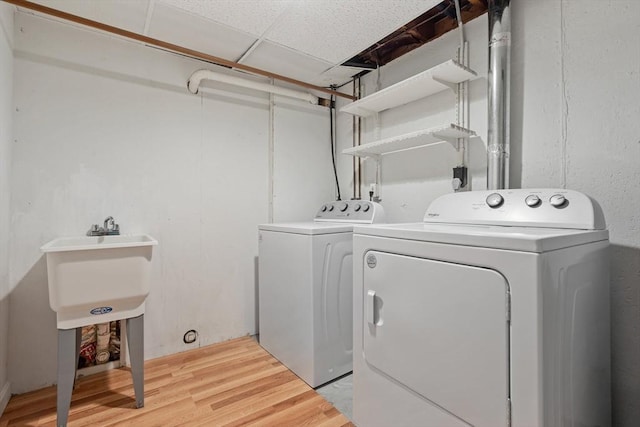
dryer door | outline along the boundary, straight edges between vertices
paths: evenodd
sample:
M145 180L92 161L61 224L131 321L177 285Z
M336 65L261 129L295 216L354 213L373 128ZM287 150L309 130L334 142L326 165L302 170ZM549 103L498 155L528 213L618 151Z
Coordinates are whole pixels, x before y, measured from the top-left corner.
M373 369L416 393L428 402L472 425L492 427L508 425L509 416L509 355L508 284L502 275L493 270L420 258L373 251L365 253L363 300L364 358Z

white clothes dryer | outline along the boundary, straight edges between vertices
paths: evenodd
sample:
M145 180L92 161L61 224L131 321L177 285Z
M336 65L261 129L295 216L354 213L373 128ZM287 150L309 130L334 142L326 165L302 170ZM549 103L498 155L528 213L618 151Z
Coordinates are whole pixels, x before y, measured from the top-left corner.
M590 198L576 191L547 189L529 190L519 189L456 193L440 197L429 206L422 223L354 227L354 423L360 427L471 426L487 427L510 426L609 426L611 422L610 391L610 347L608 237L601 208Z
M311 222L264 224L259 226L259 344L313 388L352 371L353 343L352 233L354 224L371 224L385 221L382 205L367 201L340 201L324 204Z

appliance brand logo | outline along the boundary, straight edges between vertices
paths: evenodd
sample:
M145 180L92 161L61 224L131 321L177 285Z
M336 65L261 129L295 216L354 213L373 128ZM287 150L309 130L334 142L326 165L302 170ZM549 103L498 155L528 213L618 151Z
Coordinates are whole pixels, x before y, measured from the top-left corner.
M90 309L90 314L95 315L101 315L109 313L114 309L111 307L106 306L104 307L98 307L91 310Z
M376 255L370 254L366 257L366 262L369 268L375 268L377 264L377 260L375 256Z
M427 216L430 217L437 217L441 215L438 213L429 213L431 212L427 213Z

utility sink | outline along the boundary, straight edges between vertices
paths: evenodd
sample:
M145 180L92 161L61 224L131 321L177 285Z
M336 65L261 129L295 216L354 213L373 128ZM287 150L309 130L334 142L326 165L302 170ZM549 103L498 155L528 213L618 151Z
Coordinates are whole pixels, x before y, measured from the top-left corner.
M54 239L40 248L46 254L47 262L49 296L50 306L57 314L57 329L69 329L90 324L100 323L139 316L144 313L144 302L150 290L150 277L153 246L159 244L155 239L145 234L136 235L118 235L62 238Z

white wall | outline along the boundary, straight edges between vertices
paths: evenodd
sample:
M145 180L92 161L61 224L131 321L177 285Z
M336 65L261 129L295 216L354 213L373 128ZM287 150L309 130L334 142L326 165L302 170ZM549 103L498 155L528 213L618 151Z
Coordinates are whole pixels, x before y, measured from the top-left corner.
M146 305L145 358L150 358L186 350L181 338L188 329L197 329L200 346L257 332L256 305L257 279L257 225L268 220L270 106L267 95L208 83L196 97L186 91L186 80L202 63L75 27L21 13L16 18L15 47L15 144L13 156L11 283L9 373L13 391L19 393L54 383L56 368L56 321L48 303L46 263L38 247L57 236L84 234L89 226L113 214L124 233L146 232L160 240L154 254L152 289ZM319 130L328 128L327 110L319 107L293 109L289 104L280 106L277 99L274 114L274 191L277 196L273 210L281 216L291 204L288 219L309 219L321 202L333 197L329 158L317 149L328 140ZM305 205L292 204L299 194L305 194ZM313 162L305 162L310 154L317 153Z
M1 415L10 396L10 388L8 380L8 345L9 323L9 248L10 178L12 138L13 76L13 35L14 7L0 2L0 91L1 95L0 100L0 413Z
M325 107L306 105L281 98L274 103L279 107L275 110L274 143L275 150L273 162L274 172L274 222L284 222L300 220L310 221L322 204L335 198L334 193L335 184L331 160L329 110Z
M147 231L160 240L154 271L154 286L147 308L147 358L182 350L181 335L192 326L200 331L202 345L255 331L255 288L256 224L268 218L268 99L250 93L211 89L198 98L184 91L185 78L202 64L146 48L20 14L16 34L15 96L16 114L12 196L11 325L10 380L18 393L52 383L55 373L55 317L48 307L45 264L37 248L53 237L83 233L88 225L111 213L121 222L124 231ZM612 236L612 365L615 426L640 425L640 133L640 52L637 47L640 17L638 1L513 0L512 132L511 187L567 187L590 194L602 203ZM322 201L333 197L333 183L327 181L326 136L326 110L294 109L276 106L274 172L275 220L306 219ZM431 199L450 190L451 168L458 164L453 148L443 145L388 156L383 162L382 202L391 221L419 221ZM480 136L471 143L472 188L485 187L486 97L486 15L466 25L473 67L481 77L471 84L471 126ZM381 114L380 136L384 137L453 120L453 96L448 92ZM380 77L382 88L454 56L459 38L454 31L382 68ZM350 198L350 156L338 156L344 198ZM339 116L340 147L350 146L350 120ZM363 197L373 177L373 165L367 161ZM374 72L365 77L366 92L374 91L376 76ZM369 120L363 142L372 140L376 132ZM0 73L6 79L6 34ZM298 204L294 194L313 194ZM300 211L292 215L284 207L291 204ZM314 129L300 139L297 130ZM2 135L0 146L7 148L9 139Z
M597 1L557 0L512 0L512 10L511 187L566 187L589 194L601 203L606 216L611 238L612 378L614 426L640 426L640 119L640 50L637 43L640 30L640 3L636 0ZM382 202L390 221L420 221L427 206L438 195L450 192L449 182L456 159L450 146L442 145L387 156L383 161ZM470 43L471 67L482 77L471 85L471 128L479 134L483 142L472 143L470 167L473 172L473 189L485 189L487 29L487 21L484 15L465 26ZM446 92L381 114L381 136L385 137L432 125L453 116L453 96ZM452 57L458 43L457 34L453 32L381 68L381 86L385 87ZM365 78L368 92L374 91L376 76L373 72ZM369 118L364 143L374 138L373 120ZM373 163L366 161L368 183L373 179Z
M512 123L523 122L512 130L521 139L522 187L549 186L565 187L585 192L599 201L604 210L610 232L611 246L612 381L614 425L623 426L640 426L640 119L640 50L637 43L640 30L640 2L633 0L618 0L609 2L568 0L535 2L516 0L514 4L513 27L520 29L514 36L514 75L522 73L512 93L512 99L522 104Z
M452 169L460 164L458 154L451 144L446 143L383 156L382 162L382 182L380 193L388 222L404 222L421 221L430 201L440 195L451 192ZM486 188L486 152L485 148L487 121L486 92L487 57L486 53L487 19L485 14L464 26L469 47L469 66L478 73L478 78L469 84L470 116L470 128L479 135L469 140L469 156L470 188L476 190ZM376 130L375 118L367 118L364 123L362 143L455 122L455 94L448 90L426 98L379 113L380 130ZM380 87L384 88L424 70L456 57L460 34L456 31L452 31L381 68L380 75ZM363 197L368 197L369 184L375 181L375 162L369 159L364 161L364 173ZM376 91L377 72L373 71L363 78L365 95Z

